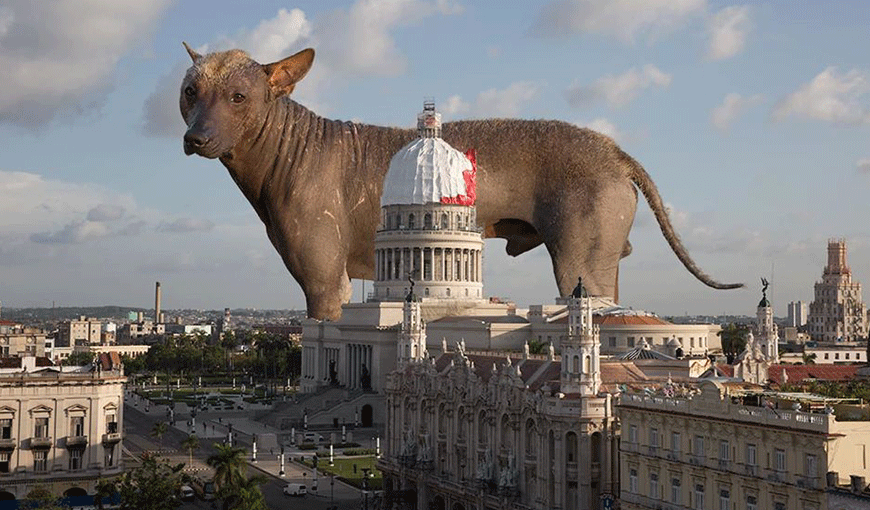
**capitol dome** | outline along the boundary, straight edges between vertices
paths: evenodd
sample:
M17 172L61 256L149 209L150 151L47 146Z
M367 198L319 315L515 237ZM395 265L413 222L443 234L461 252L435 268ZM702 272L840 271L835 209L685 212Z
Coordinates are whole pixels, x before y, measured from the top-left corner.
M381 199L381 206L405 204L443 203L448 204L473 205L475 196L473 154L467 155L454 148L440 138L441 128L440 114L434 110L434 103L427 102L418 117L418 130L420 137L405 146L395 154L391 161L384 183L384 188Z

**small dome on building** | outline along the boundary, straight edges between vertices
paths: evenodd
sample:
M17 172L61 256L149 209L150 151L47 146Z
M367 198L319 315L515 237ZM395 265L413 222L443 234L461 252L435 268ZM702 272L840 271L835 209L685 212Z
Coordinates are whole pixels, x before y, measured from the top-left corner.
M440 116L434 109L434 102L425 102L423 111L418 116L418 132L421 137L404 146L392 159L385 179L381 202L381 206L406 204L446 203L450 204L473 205L475 196L473 153L469 156L454 148L440 138L441 125Z

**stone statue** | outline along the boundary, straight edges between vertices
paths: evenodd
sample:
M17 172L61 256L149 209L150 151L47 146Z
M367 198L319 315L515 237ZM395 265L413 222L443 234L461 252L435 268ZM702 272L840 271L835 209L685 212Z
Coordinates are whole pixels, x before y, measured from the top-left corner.
M478 465L476 476L477 480L481 482L490 483L494 480L494 468L491 449L487 448L484 455L484 459Z
M183 139L184 154L220 159L265 226L268 237L305 294L309 317L334 320L341 316L341 305L352 297L351 278L374 279L374 237L380 221L380 197L391 157L418 135L416 130L360 124L326 119L290 99L289 95L313 66L315 51L308 48L275 63L261 65L240 49L201 55L185 44L192 61L180 87L180 112L187 126ZM561 121L503 119L448 122L443 125L443 140L461 150L475 148L480 179L476 200L478 224L488 236L507 239L506 252L515 257L545 243L553 261L560 296L570 296L576 274L586 274L586 287L591 295L617 297L618 262L632 251L628 238L636 210L638 189L646 199L668 243L680 261L697 279L714 288L736 288L739 284L721 284L704 273L690 257L674 229L654 182L645 169L605 135ZM230 100L223 91L233 90Z
M365 364L362 364L361 371L360 380L360 384L362 388L367 390L371 389L371 377L369 372Z
M331 385L336 385L338 384L336 364L335 360L330 360L329 365L329 381Z

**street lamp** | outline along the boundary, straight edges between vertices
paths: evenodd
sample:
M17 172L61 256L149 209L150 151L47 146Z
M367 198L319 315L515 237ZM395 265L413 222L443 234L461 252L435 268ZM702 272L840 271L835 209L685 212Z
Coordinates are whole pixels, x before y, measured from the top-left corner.
M362 483L364 499L364 510L368 510L368 490L369 486L368 484L369 472L371 468L364 467L361 469L363 473L363 478Z

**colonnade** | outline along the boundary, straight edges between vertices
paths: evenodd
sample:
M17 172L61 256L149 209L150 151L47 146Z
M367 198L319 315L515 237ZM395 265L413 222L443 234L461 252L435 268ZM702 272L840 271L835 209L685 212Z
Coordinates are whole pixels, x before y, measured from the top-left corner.
M377 249L375 255L375 272L377 281L404 280L409 274L415 281L455 281L482 282L482 270L481 266L482 250L465 248L420 248L401 247Z
M375 380L372 373L373 361L373 350L371 345L353 344L346 345L348 363L346 369L347 378L345 382L347 387L353 389L362 387L361 382L363 364L369 372L370 381Z

